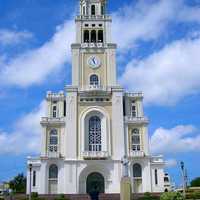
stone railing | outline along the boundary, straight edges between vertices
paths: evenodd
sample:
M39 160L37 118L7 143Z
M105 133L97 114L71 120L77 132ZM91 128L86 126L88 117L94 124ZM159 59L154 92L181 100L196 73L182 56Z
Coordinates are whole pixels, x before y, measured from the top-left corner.
M139 117L125 116L124 119L125 123L143 123L148 124L149 123L149 119L146 117Z
M107 46L107 44L101 42L91 43L87 42L89 43L82 43L81 46L83 48L106 48Z
M91 85L87 86L84 86L79 89L82 91L106 91L107 89L107 87L99 85Z
M56 118L50 117L42 117L41 122L42 125L51 124L59 124L64 125L65 123L65 118L63 117Z
M95 20L93 19L99 20L106 19L107 20L111 20L112 19L111 16L107 15L78 15L77 17L76 15L76 20Z
M143 93L141 92L125 92L125 96L137 98L142 98L143 97Z
M109 153L106 151L85 151L81 153L81 156L85 159L101 159L109 157Z
M144 157L144 155L145 155L143 151L130 151L129 153L129 157Z

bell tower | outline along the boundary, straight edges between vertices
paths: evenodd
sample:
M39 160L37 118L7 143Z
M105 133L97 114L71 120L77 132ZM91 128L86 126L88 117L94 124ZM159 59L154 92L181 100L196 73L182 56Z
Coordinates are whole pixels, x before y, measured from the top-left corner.
M72 85L82 90L93 87L98 89L103 88L113 87L117 86L116 79L116 63L115 59L116 53L116 44L113 44L111 40L111 26L112 20L110 16L106 12L106 0L80 0L80 11L79 15L75 18L76 26L76 40L74 44L72 44Z

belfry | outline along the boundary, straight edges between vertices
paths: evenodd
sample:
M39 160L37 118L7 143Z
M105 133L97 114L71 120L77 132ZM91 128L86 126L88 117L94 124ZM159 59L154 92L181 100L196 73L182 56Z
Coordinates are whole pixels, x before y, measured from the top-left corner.
M47 92L46 100L47 104L47 116L42 117L41 122L42 129L41 138L42 147L40 156L37 158L28 158L28 165L32 163L31 183L30 187L30 172L27 173L27 194L31 186L31 192L37 192L40 194L84 194L89 193L95 189L100 193L120 193L120 182L122 175L122 168L121 159L126 155L129 161L128 170L128 174L131 178L132 190L135 193L154 192L164 192L164 162L162 156L151 156L149 150L148 127L149 120L145 116L143 110L143 94L139 92L127 92L117 83L116 56L116 51L117 45L112 42L111 31L112 18L107 14L106 4L106 0L80 0L80 15L76 16L75 22L76 26L76 41L71 45L72 55L72 85L66 86L64 91L57 93Z

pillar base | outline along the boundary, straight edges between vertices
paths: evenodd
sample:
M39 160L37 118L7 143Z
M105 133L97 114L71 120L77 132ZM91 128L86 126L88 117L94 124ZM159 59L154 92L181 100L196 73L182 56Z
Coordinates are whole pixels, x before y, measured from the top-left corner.
M131 200L132 198L132 194L131 179L128 177L123 177L121 180L121 187L120 196L120 200Z

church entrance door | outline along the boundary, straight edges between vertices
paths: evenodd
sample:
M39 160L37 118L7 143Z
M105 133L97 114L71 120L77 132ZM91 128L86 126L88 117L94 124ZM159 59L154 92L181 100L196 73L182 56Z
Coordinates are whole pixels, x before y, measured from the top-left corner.
M105 186L104 177L99 173L96 172L89 174L87 178L86 186L86 190L88 194L92 195L96 195L94 194L98 195L100 193L104 193L105 191Z

